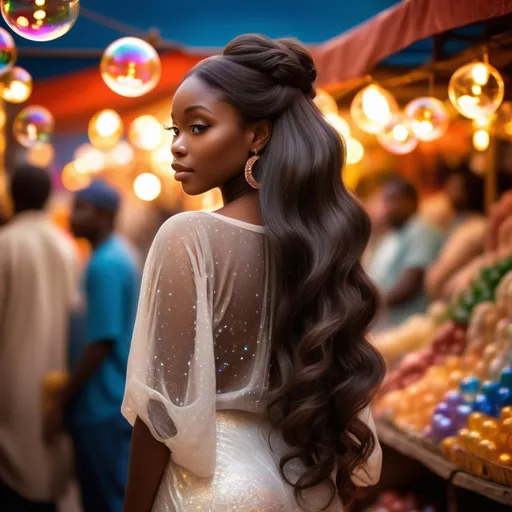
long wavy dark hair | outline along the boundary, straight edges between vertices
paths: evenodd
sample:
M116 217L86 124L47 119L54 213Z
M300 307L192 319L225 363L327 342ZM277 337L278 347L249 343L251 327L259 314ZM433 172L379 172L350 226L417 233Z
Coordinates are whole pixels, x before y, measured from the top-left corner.
M344 187L341 176L344 159L344 143L313 103L316 72L312 57L299 43L291 39L272 40L262 35L243 35L230 42L221 55L202 62L190 72L220 93L223 99L235 107L247 122L263 119L272 120L272 135L254 169L255 178L261 183L260 202L274 264L277 299L273 335L269 417L273 426L279 429L291 450L281 460L282 477L294 488L298 502L304 505L303 491L324 482L330 483L333 489L331 504L337 493L345 502L353 489L351 478L353 471L369 457L375 446L375 439L367 425L357 417L368 404L383 379L384 365L382 358L366 339L367 332L376 312L378 301L377 291L361 267L360 260L370 235L370 221L358 202ZM298 480L291 483L285 474L286 464L298 458L306 468Z

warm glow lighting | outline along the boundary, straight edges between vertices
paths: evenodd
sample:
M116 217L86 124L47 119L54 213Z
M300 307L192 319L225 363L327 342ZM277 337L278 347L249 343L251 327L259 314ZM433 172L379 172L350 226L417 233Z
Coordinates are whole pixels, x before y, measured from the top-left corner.
M356 139L351 137L346 140L347 151L346 162L348 165L352 165L356 164L361 161L364 155L364 149L361 143Z
M144 201L152 201L160 195L162 186L159 178L153 174L149 173L142 173L135 179L134 184L134 192L138 198Z
M86 187L90 184L91 180L91 175L85 174L78 172L73 162L66 164L63 170L61 176L62 183L64 187L68 190L73 192Z
M409 135L409 132L405 126L401 124L399 124L393 127L393 135L396 140L400 142L402 142L406 141Z
M98 134L102 137L109 137L115 134L119 129L121 125L121 119L119 115L115 111L108 109L100 113L96 121L96 127Z
M320 111L324 116L331 114L338 115L338 107L336 102L332 96L327 92L320 88L316 90L316 95L314 99L314 102Z
M472 71L472 75L474 82L480 86L486 85L489 79L489 72L487 66L483 63L478 63L473 67Z
M46 12L43 10L38 10L34 12L33 17L37 20L43 20L46 16Z
M29 26L29 22L27 18L23 16L19 16L16 20L16 23L21 27L25 28Z
M390 115L390 107L385 97L376 86L370 86L363 92L362 101L362 108L365 115L372 121L381 122L387 120Z
M109 151L108 156L112 161L114 165L121 166L125 166L129 164L133 161L134 157L134 150L127 142L123 141L116 146L111 150Z
M35 0L35 4L40 7L44 6L46 2L46 0Z
M132 144L139 149L149 151L153 151L161 145L163 137L163 130L161 125L152 115L143 115L134 120L130 127L129 135L129 139Z
M489 147L490 139L489 132L483 129L479 129L474 132L473 137L473 145L477 151L485 151Z
M171 164L173 160L173 156L169 148L170 147L162 146L153 151L151 155L151 164L154 171L158 172L172 172Z
M350 129L348 123L338 114L329 113L325 115L326 120L333 126L338 133L346 139L350 136Z
M481 94L482 93L482 89L480 85L476 85L476 84L472 86L472 93L477 96Z
M75 152L75 167L78 172L85 173L89 172L94 173L100 172L105 166L106 159L104 153L93 146L88 144L82 144Z
M49 166L52 162L55 156L55 152L53 146L49 143L40 143L28 149L27 159L29 163L35 166L41 167L45 167Z

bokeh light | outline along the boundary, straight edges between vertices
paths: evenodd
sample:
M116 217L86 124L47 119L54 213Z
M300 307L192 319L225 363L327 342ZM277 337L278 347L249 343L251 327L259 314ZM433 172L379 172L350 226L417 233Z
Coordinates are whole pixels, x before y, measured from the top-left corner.
M104 169L106 163L106 159L104 153L90 144L86 143L81 145L75 150L74 157L74 164L77 171L81 173L97 173Z
M26 147L30 147L42 142L48 142L54 130L54 119L52 115L46 108L39 106L28 106L19 112L13 123L13 132L15 140L22 145Z
M157 119L150 115L144 115L135 119L130 126L128 137L133 146L141 150L152 151L161 145L163 138L163 128Z
M398 113L399 109L396 101L392 94L378 85L372 84L358 92L353 101L350 108L351 117L359 128L365 132L375 134L381 132L384 128L392 119L394 115Z
M16 104L25 102L30 96L32 92L32 77L26 70L20 67L15 67L10 71L8 72L4 78L4 86L2 94L4 100Z
M327 92L320 88L316 90L316 95L314 99L314 102L320 111L324 116L331 114L338 114L338 107L336 102L332 96Z
M85 174L78 171L75 166L74 162L71 162L66 165L62 171L61 178L62 183L64 187L68 190L73 192L81 189L87 187L91 183L92 177L90 174Z
M396 115L392 120L377 137L380 144L388 151L394 154L402 155L412 152L417 146L419 142L413 133L407 119L402 115Z
M503 100L504 94L504 84L503 79L499 72L493 67L488 64L481 62L475 62L466 65L458 69L452 76L449 83L448 91L450 100L459 113L468 118L473 119L480 117L486 117L494 113L499 107Z
M450 121L448 113L443 103L435 97L420 97L408 103L404 110L410 124L412 132L419 140L426 141L432 141L438 139L446 133Z
M345 140L350 137L350 129L348 124L346 120L337 113L329 113L325 115L326 119L335 129Z
M156 50L148 43L140 39L132 37L124 37L113 42L105 51L102 58L100 67L102 77L108 87L119 95L129 97L139 97L151 91L158 83L161 73L161 62Z
M106 153L106 156L108 165L118 166L122 167L130 164L134 159L135 153L133 149L129 143L125 141L122 141Z
M473 134L473 144L474 148L478 151L485 151L489 147L490 141L490 136L488 131L484 129L477 129Z
M13 39L11 35L4 29L0 27L0 76L2 76L8 72L12 69L16 61L17 57L17 50Z
M142 173L135 179L134 184L134 192L138 198L144 201L153 201L160 195L162 187L160 179L156 175L149 173Z
M115 147L119 142L123 134L123 123L121 118L117 112L111 109L107 109L101 111L94 115L89 123L88 130L88 134L91 144L100 149L105 150Z
M56 39L67 33L72 27L78 18L79 10L79 0L1 0L1 9L3 18L9 27L17 34L26 39L42 42Z
M151 153L151 164L153 171L157 172L168 173L172 172L171 164L173 160L173 157L169 147L161 146Z
M347 153L346 158L346 164L353 165L359 163L362 159L364 155L364 149L361 143L355 138L350 137L346 139L346 149Z
M55 151L51 143L42 142L35 145L29 148L27 155L27 161L32 165L40 167L47 167L52 163L55 156Z

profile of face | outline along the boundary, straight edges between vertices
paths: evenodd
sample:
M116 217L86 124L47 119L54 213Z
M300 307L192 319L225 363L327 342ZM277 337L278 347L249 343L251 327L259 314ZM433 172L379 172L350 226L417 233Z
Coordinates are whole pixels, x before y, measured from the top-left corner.
M270 134L270 126L266 123L245 123L240 113L229 103L223 100L220 93L192 74L180 86L174 96L171 115L173 140L171 149L174 159L172 166L175 172L175 179L181 183L184 191L190 195L197 195L223 185L242 173L247 160L254 151L261 152Z
M390 185L383 188L382 193L383 210L387 225L392 228L397 229L403 226L414 214L417 208L416 200L401 191Z
M89 239L94 238L101 228L103 221L103 216L101 211L90 202L85 200L76 198L74 202L70 220L70 224L71 230L75 237Z

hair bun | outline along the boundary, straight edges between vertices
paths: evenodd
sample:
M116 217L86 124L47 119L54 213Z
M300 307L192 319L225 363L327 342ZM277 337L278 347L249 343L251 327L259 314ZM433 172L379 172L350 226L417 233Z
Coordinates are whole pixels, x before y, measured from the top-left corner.
M270 76L275 83L280 85L298 88L308 97L314 97L315 94L313 84L316 78L316 71L312 57L306 49L297 41L291 38L274 40L262 35L254 34L247 34L235 38L225 49L223 55L241 65L257 70Z

